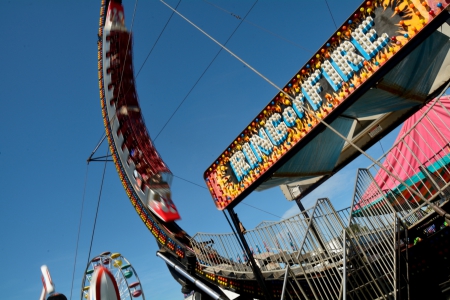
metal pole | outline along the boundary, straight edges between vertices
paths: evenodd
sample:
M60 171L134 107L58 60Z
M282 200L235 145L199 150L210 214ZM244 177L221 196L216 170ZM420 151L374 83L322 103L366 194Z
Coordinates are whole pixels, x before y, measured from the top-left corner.
M257 281L264 294L264 298L268 300L272 300L272 296L267 288L265 281L264 283L264 278L261 271L256 263L249 246L248 247L247 241L244 236L244 235L239 228L239 220L237 215L232 208L227 208L228 212L230 216L239 238L241 240L241 244L244 249L243 249L247 255L254 274Z
M343 288L343 300L346 300L347 292L347 281L346 262L347 258L346 253L346 231L344 227L343 232L343 282L342 280Z
M393 291L394 299L397 299L398 294L397 291L399 292L400 289L397 284L398 277L397 277L399 270L396 268L400 266L399 264L397 267L397 255L395 247L396 243L398 248L399 248L399 242L397 243L397 232L399 229L397 216L395 214L394 224L394 228L393 241L394 245L393 266L394 266L393 275L394 278L393 283L394 290Z
M365 274L366 279L367 279L374 283L375 286L377 291L381 294L381 298L385 299L387 298L383 296L384 291L377 282L377 278L374 277L374 274L376 274L376 270L374 268L371 264L366 264L367 268L368 271L370 267L370 271ZM349 241L352 248L356 247L360 249L362 249L361 245L356 238L354 240L354 242L352 242L352 238ZM356 236L356 235L353 231L350 226L351 224L351 216L349 219L349 224L348 229L351 236L351 237L357 237ZM362 254L365 260L368 262L370 261L366 252L362 250ZM342 221L338 217L338 220L345 231L345 227ZM333 210L335 214L337 214L334 208L330 203L329 207ZM351 211L353 210L354 202L352 202ZM328 201L329 203L329 199L325 198Z
M230 215L237 233L239 238L240 239L245 252L251 264L252 269L256 279L261 289L264 294L265 299L270 300L272 300L272 297L268 290L263 276L259 268L256 263L245 238L239 227L239 220L237 215L232 208L227 208L228 212Z
M289 274L289 265L287 265L286 268L285 276L283 282L282 292L280 300L284 300L285 298L285 292L288 278Z
M89 163L90 162L92 157L96 152L105 139L106 138L106 134L104 135L103 135L102 139L98 143L90 155L87 160L88 165Z
M166 257L159 251L157 251L156 255L165 261L167 265L171 267L177 272L187 279L193 283L200 289L210 296L211 298L219 300L227 300L229 299L218 294L213 290L199 280L190 275L187 271L181 268Z

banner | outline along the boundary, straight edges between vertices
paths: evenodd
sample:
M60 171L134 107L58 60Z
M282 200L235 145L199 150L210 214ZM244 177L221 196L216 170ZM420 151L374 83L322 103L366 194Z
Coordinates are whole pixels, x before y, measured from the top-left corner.
M273 173L293 152L297 152L301 149L295 146L303 139L320 123L318 118L327 122L327 116L358 91L365 91L373 84L371 79L387 64L383 71L396 65L389 61L400 60L404 54L400 50L409 45L422 40L428 35L425 29L441 14L447 14L445 8L449 5L444 1L404 1L387 0L383 1L365 1L344 23L295 75L275 96L204 173L204 177L217 208L222 210L232 203L236 205L252 190L266 177Z

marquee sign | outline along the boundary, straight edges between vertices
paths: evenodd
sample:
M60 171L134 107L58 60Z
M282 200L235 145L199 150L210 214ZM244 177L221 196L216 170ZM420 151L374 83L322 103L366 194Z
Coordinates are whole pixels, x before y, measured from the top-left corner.
M327 116L343 103L358 90L366 89L371 85L369 81L388 61L403 54L397 53L406 46L442 13L449 4L445 1L420 1L385 0L381 1L365 1L346 21L283 88L264 108L204 173L204 178L217 208L222 210L232 203L236 205L245 195L244 191L253 190L264 176L274 172L281 164L280 160L292 150L296 152L301 149L295 146L319 124L317 117L327 122ZM416 39L425 38L425 34Z

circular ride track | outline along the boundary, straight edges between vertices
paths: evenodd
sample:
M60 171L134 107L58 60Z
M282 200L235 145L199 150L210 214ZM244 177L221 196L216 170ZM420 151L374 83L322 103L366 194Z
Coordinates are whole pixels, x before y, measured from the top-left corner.
M111 154L122 184L132 204L139 216L155 238L160 248L177 264L187 266L186 253L195 251L190 247L189 236L173 221L180 218L171 214L166 222L157 216L154 210L149 209L152 191L152 176L159 174L172 174L158 153L151 140L142 117L136 91L133 71L132 48L131 34L125 29L123 7L119 3L103 0L101 4L98 37L98 66L99 88L103 120ZM252 296L262 295L262 291L254 278L237 280L207 272L197 262L196 275L205 281L240 294ZM268 283L268 287L276 295L281 288L282 280ZM165 206L175 209L174 204L170 202Z
M111 153L121 181L130 200L137 213L155 238L161 248L178 264L186 265L186 251L194 252L189 247L189 238L183 230L173 221L180 218L170 198L170 181L171 173L153 145L148 133L141 114L134 83L131 34L125 29L123 9L121 4L104 0L101 4L98 38L98 70L100 95L103 119ZM205 273L197 268L197 274L209 281L216 282L214 274ZM155 191L164 189L166 197L157 195L158 201L154 201ZM252 281L248 284L255 288L256 284ZM156 183L154 177L163 179Z
M123 8L119 0L115 1L102 0L101 5L98 38L98 70L100 95L103 119L111 153L121 181L130 200L137 213L155 238L164 255L174 263L184 269L188 268L189 263L187 257L195 255L198 261L210 261L210 265L244 266L241 262L237 264L230 258L213 251L199 253L199 249L211 249L206 245L214 243L213 239L200 242L190 238L174 221L180 218L170 196L171 172L158 153L151 140L145 125L141 112L135 87L132 53L132 38L125 26ZM218 272L197 262L195 272L198 279L216 290L218 286L240 294L242 298L258 298L266 296L279 299L284 277L278 272L268 272L264 273L266 287L271 295L265 295L252 272L246 266L240 275L235 269L229 272ZM314 291L309 288L307 282L309 274L321 284L328 280L334 280L338 278L337 274L327 277L313 268L309 271L293 275L299 279L304 298L312 298ZM329 257L315 256L321 259L321 266L316 262L315 267L323 269L325 265L341 270L342 252L333 250ZM339 216L339 212L330 212L339 228L333 237L337 239L344 228L344 218ZM303 261L312 260L308 255L319 252L310 251L302 254L297 250L296 260L303 259L297 265L302 266ZM299 221L309 232L310 217L306 216ZM178 276L169 268L173 275L181 284L185 284L185 279ZM322 201L318 207L330 208L327 201ZM378 259L380 251L365 259ZM320 218L326 215L315 216L315 210L309 212L312 218ZM345 218L349 219L351 214L348 210ZM314 231L309 238L314 239L316 234ZM246 236L250 236L254 233L250 231ZM359 286L364 282L360 282L354 286ZM290 293L296 288L289 288ZM334 228L337 226L330 226L326 228ZM391 236L389 241L395 240ZM264 244L264 239L259 244Z

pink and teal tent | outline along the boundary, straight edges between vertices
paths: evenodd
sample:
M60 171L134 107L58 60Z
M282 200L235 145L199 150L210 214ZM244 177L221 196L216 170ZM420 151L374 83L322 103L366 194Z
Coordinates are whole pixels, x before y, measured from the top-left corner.
M432 100L426 105L404 122L395 142L382 164L388 171L394 174L408 186L428 199L438 191L433 187L436 183L441 187L450 181L450 96L444 96L437 100ZM398 210L404 205L409 208L414 207L420 202L420 198L409 191L408 188L381 168L375 175L374 180L379 189L372 183L361 198L359 202L354 208L355 212L367 205L373 206L379 204L383 197L379 192L380 190Z

